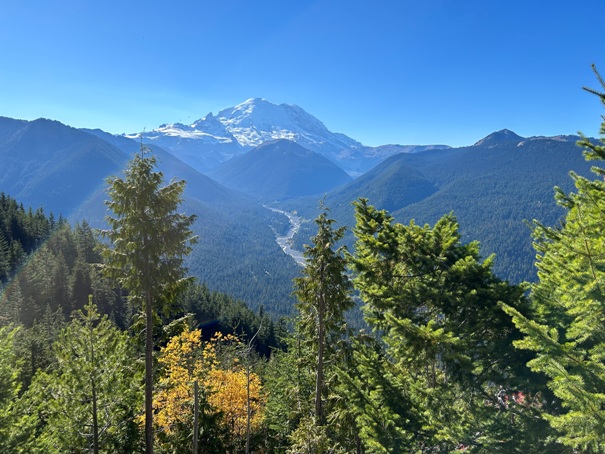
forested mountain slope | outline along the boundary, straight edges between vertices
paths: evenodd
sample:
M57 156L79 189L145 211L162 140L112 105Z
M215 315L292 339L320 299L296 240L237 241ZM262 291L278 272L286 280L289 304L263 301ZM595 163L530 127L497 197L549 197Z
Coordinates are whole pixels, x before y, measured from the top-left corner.
M69 217L74 209L101 187L106 176L119 171L128 159L120 150L108 143L85 132L65 126L58 122L44 119L27 122L4 118L0 119L0 189L26 205L38 206L46 210Z
M193 228L200 239L189 259L190 272L212 289L226 292L249 303L255 308L263 304L271 313L288 314L291 308L291 280L299 271L298 266L277 246L272 228L282 229L285 218L253 203L242 194L238 194L193 169L159 147L152 148L158 158L159 166L167 181L173 178L186 180L184 211L198 216ZM36 206L75 222L85 220L93 227L102 227L106 211L103 201L107 199L105 178L120 173L133 153L138 152L141 145L136 141L95 130L78 130L57 122L43 119L30 122L4 118L0 119L0 190L30 206Z
M289 198L295 198L324 193L352 181L351 177L339 167L325 157L289 140L282 139L266 142L240 156L232 158L210 174L216 180L229 187L266 200L279 200Z
M516 282L536 279L533 264L535 254L531 246L531 232L525 222L536 219L549 225L556 224L563 212L553 199L553 189L557 184L567 191L572 188L572 182L568 175L570 169L582 174L588 174L590 166L583 158L581 149L576 146L577 137L543 137L523 138L505 130L490 135L473 146L453 149L427 151L420 153L395 155L343 188L329 194L326 202L340 223L350 226L354 224L352 201L360 197L368 198L377 208L389 210L399 222L435 223L442 215L452 212L457 217L464 240L480 240L484 257L495 252L497 256L494 268L497 275ZM310 200L303 204L288 203L287 208L297 209L307 218L312 218L317 208L317 200ZM306 241L309 231L302 228L297 240L299 245Z

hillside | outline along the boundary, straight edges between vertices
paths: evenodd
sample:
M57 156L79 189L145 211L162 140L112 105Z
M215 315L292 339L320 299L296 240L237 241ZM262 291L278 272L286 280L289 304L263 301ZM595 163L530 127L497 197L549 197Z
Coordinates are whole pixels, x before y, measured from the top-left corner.
M325 193L340 186L352 181L351 177L328 159L289 140L281 139L263 143L243 155L234 158L224 163L217 169L209 174L215 179L226 186L266 200L277 200L301 197Z
M30 122L18 121L0 117L0 190L12 196L26 205L42 207L47 213L51 211L69 217L75 209L102 186L105 177L119 171L127 161L127 157L118 149L105 141L79 130L65 126L55 121L40 119Z
M250 304L255 309L262 305L275 314L289 314L292 303L291 280L299 273L299 268L277 245L272 228L283 229L284 217L253 203L242 195L236 193L190 167L159 147L152 147L166 180L177 178L187 180L183 210L198 217L193 229L200 239L189 259L190 272L213 290L225 292ZM0 191L17 199L26 206L41 207L47 213L65 217L73 222L86 219L93 227L103 227L106 210L103 201L107 199L105 178L120 173L133 153L139 151L139 143L130 139L113 136L98 130L78 130L54 121L40 119L31 122L1 118L0 127Z
M575 145L576 137L543 137L523 138L501 130L489 136L472 146L453 149L426 151L422 153L396 155L384 161L371 171L344 187L329 194L326 202L340 223L352 227L354 223L352 201L360 197L368 198L370 203L381 209L387 209L400 222L434 223L445 214L453 212L459 221L464 241L480 240L483 257L496 252L495 270L498 275L516 282L528 279L535 280L534 259L535 253L531 245L531 231L526 222L536 219L548 225L555 225L563 212L553 200L553 189L557 184L567 191L574 189L567 172L573 170L581 174L588 174L590 166L583 158L581 150ZM308 200L303 204L287 204L287 209L296 209L308 219L313 219L317 206L317 200ZM307 228L301 230L296 240L299 246L306 241L312 229L308 223ZM346 242L353 244L350 230Z

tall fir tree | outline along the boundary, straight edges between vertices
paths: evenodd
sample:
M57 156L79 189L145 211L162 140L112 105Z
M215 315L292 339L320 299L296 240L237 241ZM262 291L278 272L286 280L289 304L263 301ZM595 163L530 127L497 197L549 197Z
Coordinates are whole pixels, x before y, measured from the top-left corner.
M129 291L131 302L144 307L146 332L145 345L145 426L146 454L153 454L153 329L154 307L165 309L182 283L185 273L184 258L191 250L191 245L195 240L190 228L195 218L177 212L182 200L185 181L172 181L164 186L164 175L156 170L157 159L142 145L140 151L129 164L125 172L125 178L113 177L108 180L110 200L105 203L113 214L106 218L110 228L102 232L111 242L111 247L104 250L105 263L104 270L106 275L117 280L120 285Z
M47 372L39 370L28 392L28 398L37 401L39 410L43 415L45 426L39 442L48 452L90 452L94 453L133 452L137 448L139 436L135 416L140 399L139 387L140 375L133 353L133 345L126 333L120 331L90 302L83 311L76 311L75 317L61 333L53 346L57 364Z
M326 421L324 407L327 396L326 383L332 379L327 373L328 368L333 368L330 372L334 376L333 364L336 356L336 348L340 340L347 335L345 319L345 312L353 307L353 301L350 294L352 286L346 273L346 261L344 257L345 246L337 247L337 243L343 238L345 227L333 228L335 221L328 217L329 209L322 204L322 212L316 219L317 233L312 239L312 245L305 247L304 254L306 261L302 276L294 280L295 289L294 294L298 299L296 325L297 334L308 349L314 356L315 388L313 397L314 403L314 421L317 426L324 426Z
M432 227L394 223L391 214L376 209L362 199L356 203L355 251L350 260L355 275L354 284L363 301L366 320L380 338L357 343L353 360L353 371L346 380L364 444L370 452L439 452L463 448L491 452L517 452L535 434L529 421L535 416L532 409L513 405L513 392L526 390L524 363L510 345L517 333L509 318L499 309L498 302L503 301L520 310L525 311L524 288L510 285L494 276L491 270L493 256L481 261L478 242L463 244L460 239L459 227L453 215L446 215Z
M591 169L597 175L597 179L589 179L571 172L577 192L566 194L557 187L555 195L557 202L568 211L563 222L559 227L548 227L535 221L534 233L539 281L531 288L531 297L534 308L531 318L510 307L505 308L525 337L514 344L519 348L533 352L535 357L528 363L532 370L548 378L548 385L558 400L559 405L545 409L544 417L558 433L558 441L570 447L575 452L605 452L605 238L603 234L603 219L605 212L605 169L595 166ZM587 160L605 161L605 120L600 127L601 140L598 144L585 137L578 144L584 148L584 155ZM605 92L588 89L591 93L596 94L605 106ZM605 82L594 69L604 91Z

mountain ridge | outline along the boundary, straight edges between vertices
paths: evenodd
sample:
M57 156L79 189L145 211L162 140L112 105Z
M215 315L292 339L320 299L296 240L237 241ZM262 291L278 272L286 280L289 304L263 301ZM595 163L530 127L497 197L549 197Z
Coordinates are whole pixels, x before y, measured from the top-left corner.
M459 222L463 241L480 240L484 257L496 253L494 269L500 277L516 282L535 279L534 259L535 253L532 247L531 231L526 222L535 219L547 225L557 225L563 212L554 199L554 186L560 186L565 192L574 191L573 181L568 177L571 170L589 177L591 165L584 160L581 149L576 146L574 136L555 136L551 138L537 136L498 142L487 141L469 146L442 150L432 150L414 154L406 153L391 156L363 175L343 187L329 193L325 200L338 224L349 226L346 242L351 247L353 243L351 228L355 222L351 202L361 197L368 198L370 203L380 209L386 209L399 222L409 222L412 218L419 224L434 224L441 216L453 212ZM310 199L300 203L283 203L282 209L297 210L300 216L310 219L317 215L317 201ZM312 233L313 225L307 222L301 229L294 243L300 247Z
M148 132L130 134L125 137L143 139L166 149L198 170L205 173L215 169L220 164L244 153L268 140L287 139L328 158L352 176L358 176L371 168L383 159L395 153L412 150L419 151L424 148L443 147L443 145L393 145L381 147L368 147L342 133L332 132L318 119L295 104L274 104L263 98L250 98L238 105L220 110L216 115L210 113L188 125L181 123L167 123Z
M285 139L278 139L262 143L245 154L225 162L209 175L226 186L266 200L277 200L289 198L295 198L325 193L352 180L350 176L334 163L323 156L296 143Z
M500 276L518 281L526 278L533 260L530 233L523 220L536 218L552 226L561 214L552 197L552 187L559 184L565 190L573 189L567 174L570 169L586 174L589 167L574 143L578 138L574 136L524 137L503 133L513 140L489 140L467 147L428 146L415 148L410 146L387 145L370 150L381 155L377 166L340 188L330 190L325 201L339 222L352 227L354 222L350 203L361 195L380 208L388 209L398 220L407 221L411 216L421 222L433 223L441 216L453 210L460 222L463 241L478 239L484 246L483 253L497 252L496 269ZM154 143L145 142L159 158L160 168L168 178L187 179L184 210L200 217L195 229L201 240L188 263L192 272L212 288L245 300L256 308L263 303L271 313L288 314L291 307L291 280L300 270L275 242L275 234L287 231L287 218L262 207L255 199L223 186ZM0 118L0 189L26 205L63 215L71 220L87 219L97 226L104 219L105 177L120 173L131 155L138 150L140 143L123 136L115 136L99 130L79 130L48 119L28 121ZM316 215L317 199L316 195L305 200L291 199L272 206L298 211L301 216L312 220ZM295 244L299 250L312 234L313 222L306 222ZM297 154L304 157L316 152L304 150ZM266 196L278 191L274 188L267 191ZM257 181L264 179L258 169ZM292 142L283 142L289 146L299 146Z

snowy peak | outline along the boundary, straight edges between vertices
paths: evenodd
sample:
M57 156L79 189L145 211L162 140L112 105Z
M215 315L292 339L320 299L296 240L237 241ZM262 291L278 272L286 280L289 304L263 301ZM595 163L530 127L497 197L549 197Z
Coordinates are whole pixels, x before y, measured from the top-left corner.
M252 148L268 140L287 139L298 143L315 151L322 152L325 146L330 146L337 149L362 147L360 143L344 135L330 132L321 121L308 113L298 106L285 104L276 105L263 98L251 98L238 105L221 110L216 116L211 113L189 125L178 123L162 125L148 133L144 133L144 137L154 140L158 135L187 139L203 139L208 142L214 141L221 143L235 141L244 148Z
M300 106L284 104L276 105L263 98L251 98L236 106L222 110L217 114L217 118L236 139L241 145L255 147L268 140L286 139L300 144L315 151L320 151L324 145L329 144L339 148L358 147L362 145L350 138L343 141L339 135L330 132L321 121L306 112Z
M281 129L293 131L302 128L319 132L329 133L324 124L316 118L306 112L298 106L285 104L277 105L270 102L263 98L251 98L232 108L225 109L219 112L217 116L223 124L232 127L245 127L254 126L258 129L266 131L273 129L277 126Z
M274 104L263 98L251 98L235 106L224 109L215 115L210 113L189 125L180 123L164 124L153 130L142 134L142 138L167 150L202 172L212 169L218 164L243 153L267 141L285 139L296 143L306 148L319 153L332 160L340 163L343 156L348 156L351 150L362 149L362 144L342 134L330 132L322 122L296 105L282 104ZM141 133L126 136L132 138L141 138Z

